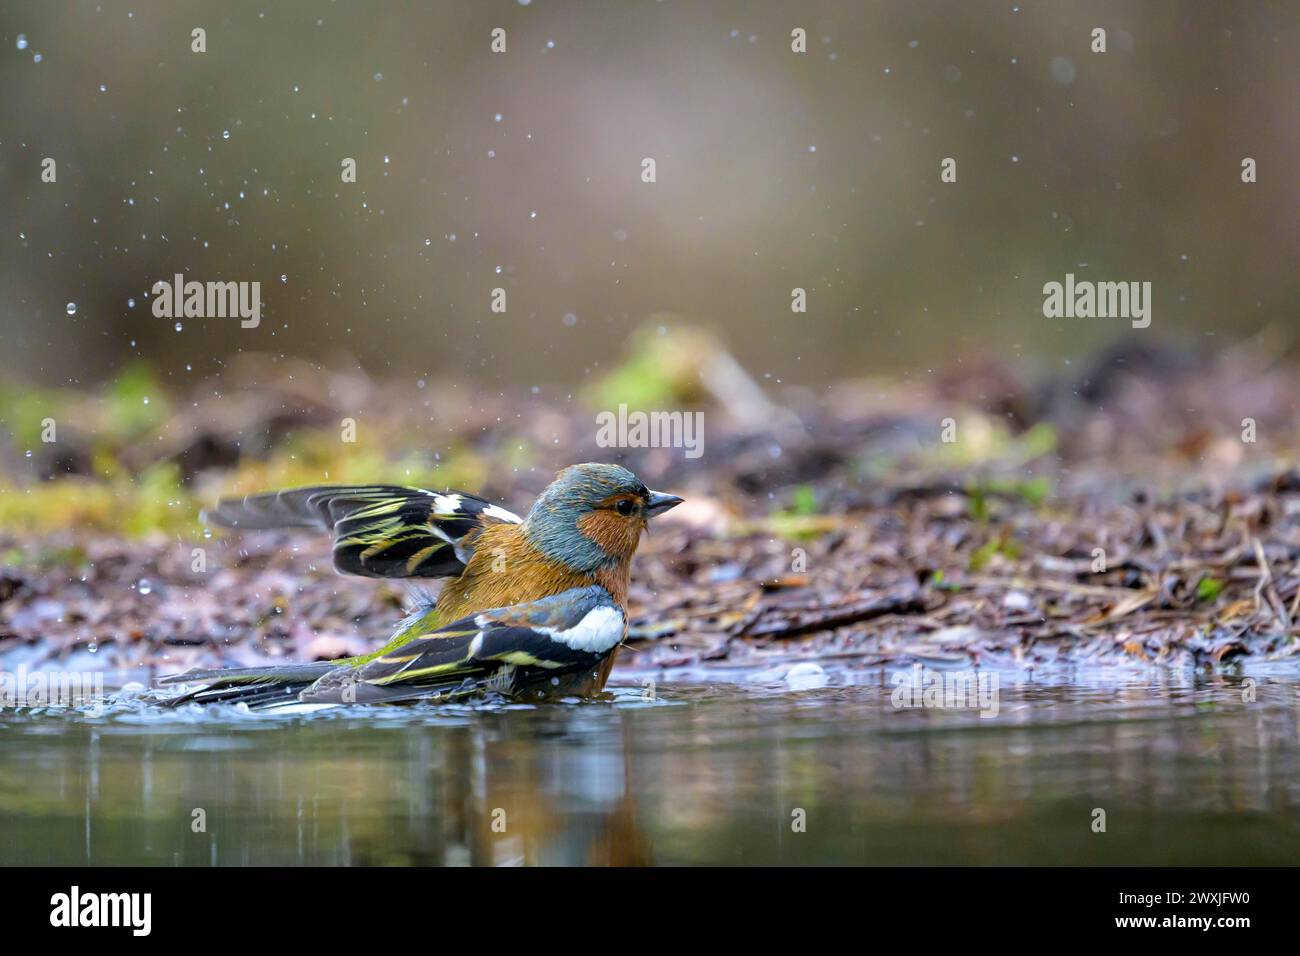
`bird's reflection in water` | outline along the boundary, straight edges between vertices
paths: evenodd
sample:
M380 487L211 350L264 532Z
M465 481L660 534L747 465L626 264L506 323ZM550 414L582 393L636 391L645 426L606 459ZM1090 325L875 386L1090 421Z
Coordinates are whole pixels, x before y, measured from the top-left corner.
M447 741L445 770L430 775L428 788L442 790L443 848L447 854L441 862L480 865L640 865L653 863L649 842L637 827L630 742L626 722L619 722L617 747L605 741L584 748L563 743L572 714L556 713L524 735L503 736L487 720L456 729Z

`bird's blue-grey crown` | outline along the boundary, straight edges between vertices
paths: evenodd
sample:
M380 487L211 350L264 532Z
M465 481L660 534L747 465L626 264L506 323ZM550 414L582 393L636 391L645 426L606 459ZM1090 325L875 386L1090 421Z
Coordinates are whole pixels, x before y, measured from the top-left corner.
M605 552L598 543L582 533L578 523L584 517L594 513L612 496L621 494L634 495L646 503L641 509L646 518L661 513L681 502L678 497L650 491L633 472L619 465L598 463L572 465L559 472L555 480L538 496L525 519L524 526L529 539L548 557L576 571L590 572L612 565L619 558Z

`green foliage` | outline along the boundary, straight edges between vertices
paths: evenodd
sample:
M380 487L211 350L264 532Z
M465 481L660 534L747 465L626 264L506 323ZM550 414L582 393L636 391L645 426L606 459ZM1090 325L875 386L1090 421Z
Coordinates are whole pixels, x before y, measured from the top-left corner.
M961 590L961 585L954 582L947 581L945 573L943 569L938 569L930 576L929 583L931 586L941 590L956 592Z
M1040 507L1052 494L1052 484L1049 478L1041 475L1030 479L1018 480L979 478L967 484L967 511L974 520L984 522L990 517L990 498L996 496L1017 498L1035 507Z
M989 540L972 554L967 568L972 572L977 572L985 568L996 556L1000 555L1012 560L1019 558L1021 550L1018 544L1012 539L1004 535Z
M818 509L816 494L812 486L808 484L804 484L795 488L792 495L790 513L800 516L809 516L817 513Z
M144 362L135 362L127 367L116 379L104 395L104 423L108 438L118 443L130 441L157 427L171 415L171 406L152 368Z
M1223 582L1209 576L1205 576L1199 581L1196 592L1197 599L1202 601L1211 602L1217 599L1223 591L1225 586Z

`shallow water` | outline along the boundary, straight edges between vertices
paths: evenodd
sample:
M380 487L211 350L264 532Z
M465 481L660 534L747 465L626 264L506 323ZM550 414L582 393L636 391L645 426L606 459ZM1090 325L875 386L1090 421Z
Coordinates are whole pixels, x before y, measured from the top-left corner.
M1230 677L1155 670L999 674L997 717L981 718L975 710L896 709L894 671L775 679L773 674L727 674L724 681L658 679L654 700L646 700L637 676L623 673L612 702L386 710L339 709L304 715L252 714L229 707L166 712L128 695L96 717L79 710L0 710L0 864L689 864L919 863L1292 864L1300 860L1300 684L1293 668ZM1099 810L1105 810L1105 832L1094 832Z

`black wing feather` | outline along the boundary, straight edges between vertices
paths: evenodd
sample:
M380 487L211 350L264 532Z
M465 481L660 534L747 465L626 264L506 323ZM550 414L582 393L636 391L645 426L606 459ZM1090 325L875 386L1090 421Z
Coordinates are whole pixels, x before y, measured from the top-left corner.
M400 486L376 485L368 486L317 486L237 498L225 498L203 516L206 520L222 526L247 530L314 527L334 533L334 565L341 573L388 578L439 577L460 575L471 555L476 532L488 523L521 520L516 516L479 497L458 492L438 493Z

